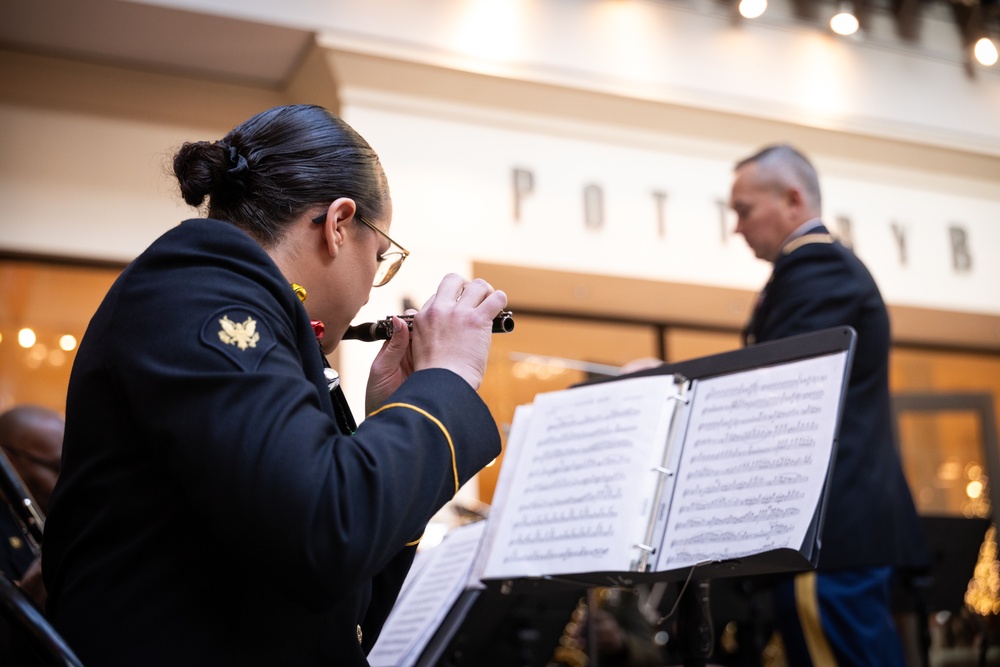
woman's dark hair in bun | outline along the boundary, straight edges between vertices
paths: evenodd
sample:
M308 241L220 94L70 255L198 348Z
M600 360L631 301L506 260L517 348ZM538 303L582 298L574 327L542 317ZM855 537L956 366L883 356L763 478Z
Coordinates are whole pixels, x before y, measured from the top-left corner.
M173 167L184 201L199 208L208 200L207 216L235 224L252 235L266 248L281 239L289 222L313 205L329 203L339 197L350 197L355 200L359 213L369 219L381 218L389 198L388 185L377 155L364 139L338 116L317 105L293 105L274 108L254 116L231 131L219 142L186 142L174 156Z

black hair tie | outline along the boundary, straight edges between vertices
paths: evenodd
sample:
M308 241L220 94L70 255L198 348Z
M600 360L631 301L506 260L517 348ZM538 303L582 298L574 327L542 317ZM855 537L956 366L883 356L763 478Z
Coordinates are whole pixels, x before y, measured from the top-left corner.
M240 190L246 189L250 170L248 162L246 158L238 152L236 147L229 145L225 142L219 142L220 147L224 149L228 149L229 168L226 172L225 179L226 183Z

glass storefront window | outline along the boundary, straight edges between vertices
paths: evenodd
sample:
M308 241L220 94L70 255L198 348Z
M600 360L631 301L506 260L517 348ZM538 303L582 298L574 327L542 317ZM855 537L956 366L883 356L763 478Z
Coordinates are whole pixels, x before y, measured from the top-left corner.
M25 403L41 405L63 413L70 372L77 347L93 314L123 267L117 266L91 266L16 259L0 259L0 411Z

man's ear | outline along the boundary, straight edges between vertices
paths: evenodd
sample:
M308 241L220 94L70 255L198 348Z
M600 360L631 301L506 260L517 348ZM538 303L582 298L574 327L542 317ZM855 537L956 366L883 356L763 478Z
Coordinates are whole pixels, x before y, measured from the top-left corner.
M796 186L789 186L786 191L786 201L789 206L794 207L800 207L804 205L805 201L801 190Z
M325 219L322 223L323 229L323 237L327 251L332 258L336 257L339 252L339 248L345 241L345 224L354 218L357 206L352 198L339 198L329 205Z

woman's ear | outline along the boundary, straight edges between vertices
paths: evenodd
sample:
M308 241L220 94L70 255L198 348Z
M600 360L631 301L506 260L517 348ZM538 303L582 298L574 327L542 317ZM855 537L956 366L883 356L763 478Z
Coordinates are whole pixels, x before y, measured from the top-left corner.
M332 258L336 257L339 252L339 248L345 241L345 224L354 217L356 210L356 205L353 199L347 198L339 198L330 204L325 219L322 223L323 227L323 236L327 251Z

